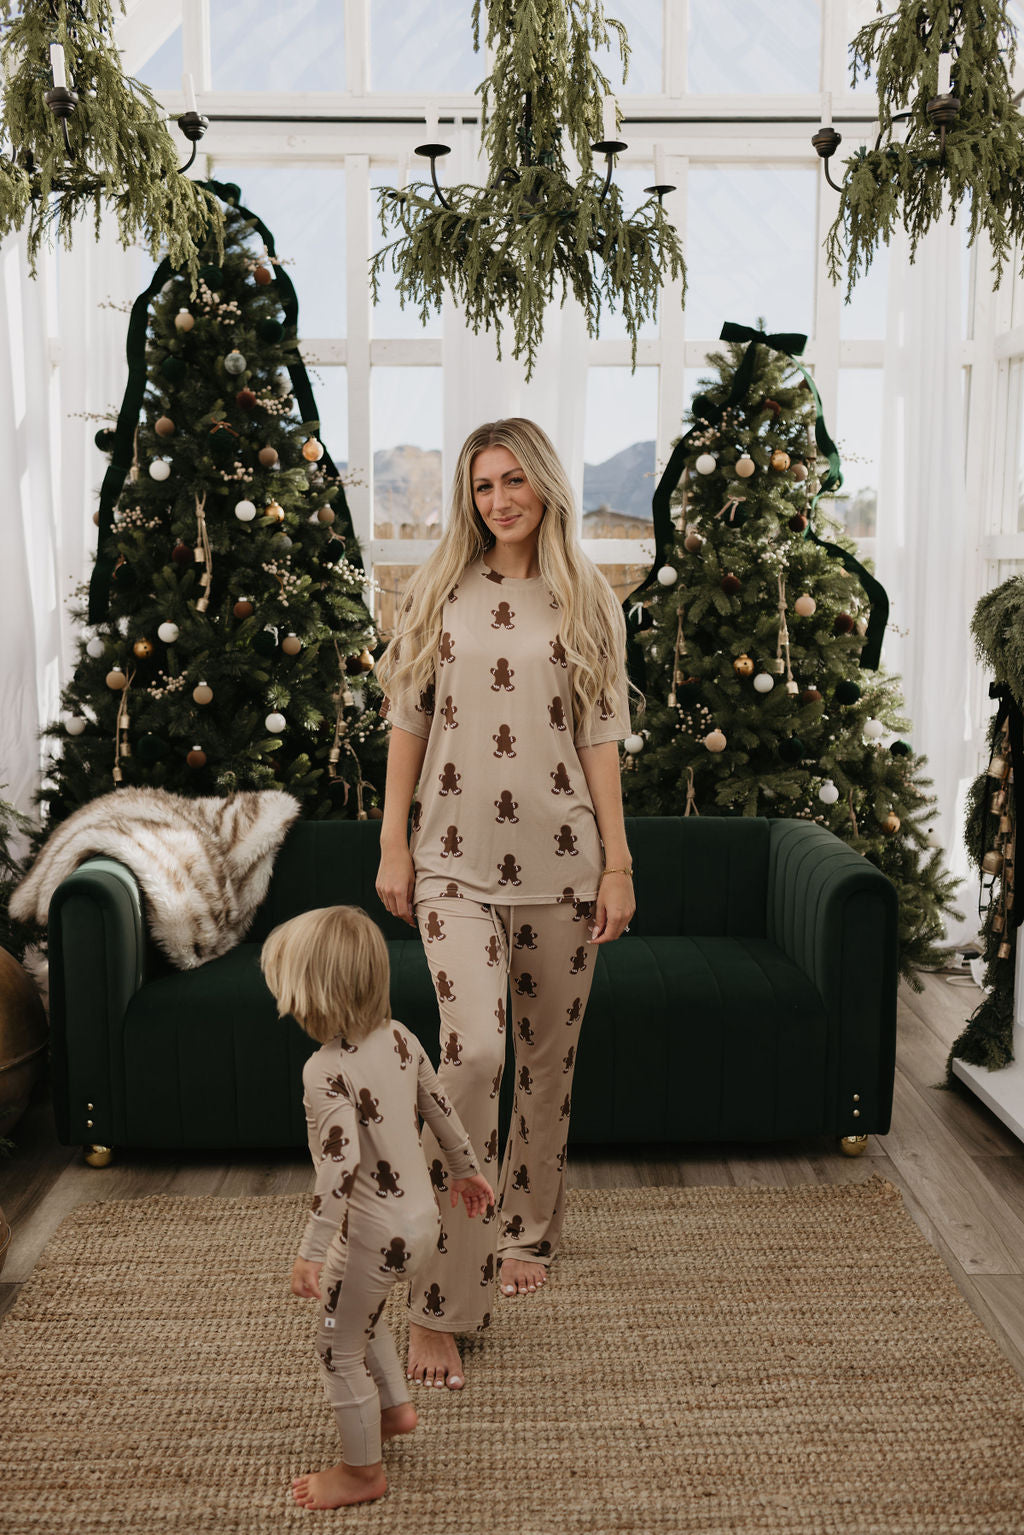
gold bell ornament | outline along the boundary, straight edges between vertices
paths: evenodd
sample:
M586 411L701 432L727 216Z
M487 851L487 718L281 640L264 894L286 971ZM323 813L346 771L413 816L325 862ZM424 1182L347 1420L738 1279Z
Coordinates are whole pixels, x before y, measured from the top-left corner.
M996 875L1000 873L1004 862L1002 853L995 849L990 849L983 855L981 866L985 873Z
M753 675L754 669L754 662L745 652L733 660L733 668L737 675L743 677L749 677Z

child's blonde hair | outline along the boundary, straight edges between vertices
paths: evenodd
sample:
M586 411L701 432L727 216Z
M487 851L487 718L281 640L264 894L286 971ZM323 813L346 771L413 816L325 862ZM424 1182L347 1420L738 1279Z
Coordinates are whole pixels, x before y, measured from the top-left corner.
M387 1021L390 1014L390 970L386 942L380 929L361 907L338 905L306 911L274 928L263 945L260 962L264 978L277 1003L279 1018L290 1013L310 1036L322 1043L340 1035L355 1045Z

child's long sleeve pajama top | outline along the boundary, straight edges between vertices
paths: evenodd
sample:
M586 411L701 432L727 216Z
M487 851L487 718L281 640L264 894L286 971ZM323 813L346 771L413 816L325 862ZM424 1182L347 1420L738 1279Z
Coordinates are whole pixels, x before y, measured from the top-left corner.
M393 1019L355 1046L337 1037L312 1054L303 1069L304 1103L316 1180L311 1210L299 1250L300 1257L324 1264L321 1276L322 1315L317 1342L326 1392L338 1424L346 1464L376 1464L381 1454L380 1409L409 1400L408 1386L388 1327L377 1325L392 1284L406 1279L443 1237L440 1213L420 1142L420 1115L444 1150L454 1178L466 1177L478 1171L466 1131L441 1092L433 1069L418 1039Z

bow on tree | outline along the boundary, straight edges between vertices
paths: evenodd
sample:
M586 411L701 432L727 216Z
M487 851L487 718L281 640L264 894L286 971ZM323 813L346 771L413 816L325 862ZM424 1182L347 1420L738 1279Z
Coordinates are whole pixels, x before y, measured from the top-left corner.
M809 508L812 515L819 499L843 485L839 452L825 425L821 399L813 377L797 359L806 346L807 336L800 333L767 333L732 322L724 322L719 339L747 345L724 404L719 404L702 394L695 397L692 407L694 425L676 444L652 498L655 549L653 561L645 580L623 601L627 630L627 663L630 677L642 691L645 686L645 662L636 635L653 624L653 614L638 602L644 592L653 586L673 540L674 532L671 516L671 497L680 481L687 457L692 453L692 438L719 424L726 412L748 396L754 373L757 347L763 345L788 355L806 380L815 404L815 441L829 468ZM816 536L809 525L803 534L859 578L870 605L868 625L859 665L872 670L878 667L889 608L887 592L849 550Z

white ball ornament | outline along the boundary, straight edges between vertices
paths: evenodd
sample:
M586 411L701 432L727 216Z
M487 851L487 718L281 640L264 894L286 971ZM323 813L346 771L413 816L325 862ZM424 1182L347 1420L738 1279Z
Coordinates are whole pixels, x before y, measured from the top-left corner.
M708 750L713 753L718 753L725 749L727 742L727 738L721 730L716 728L704 737L703 743Z
M865 723L863 729L863 734L870 739L876 740L882 736L885 732L885 728L881 721L870 717Z
M87 723L85 719L79 716L71 715L64 715L63 722L66 733L71 736L77 736L83 733L86 728Z
M839 793L837 786L830 780L826 780L821 786L818 791L819 800L826 805L833 805L838 801Z
M745 454L737 459L735 466L735 472L737 476L744 479L749 478L755 473L756 466L754 460Z
M670 587L675 584L678 577L678 572L672 567L667 565L660 568L657 573L657 579L660 584L665 587Z
M153 480L161 482L165 481L169 478L171 471L170 463L164 459L155 459L150 462L148 471L150 476Z
M639 753L643 750L645 742L643 737L638 734L631 734L624 739L623 745L625 751L631 755L635 755Z
M696 471L703 475L710 475L717 469L717 461L713 454L707 453L703 453L697 457L695 464Z
M286 720L284 715L277 711L273 711L267 715L265 722L265 726L268 732L275 734L283 732L286 727Z
M804 593L797 597L794 603L795 612L799 615L808 617L813 615L816 610L816 600L808 594Z
M102 638L98 636L94 636L87 641L86 649L87 653L91 658L96 659L101 658L105 652L105 644Z
M226 372L233 375L238 375L244 372L247 366L247 361L244 355L236 349L234 349L224 357L224 367Z
M772 690L775 684L774 679L770 674L763 672L756 675L753 680L753 686L755 690L762 694L766 694Z
M165 621L158 626L157 635L161 642L167 644L171 644L177 641L180 632L178 626L170 621Z
M234 513L237 519L242 522L250 522L256 517L257 513L256 506L250 500L244 499L235 504Z
M121 691L126 687L127 679L123 669L119 667L114 667L106 675L106 684L112 691Z

